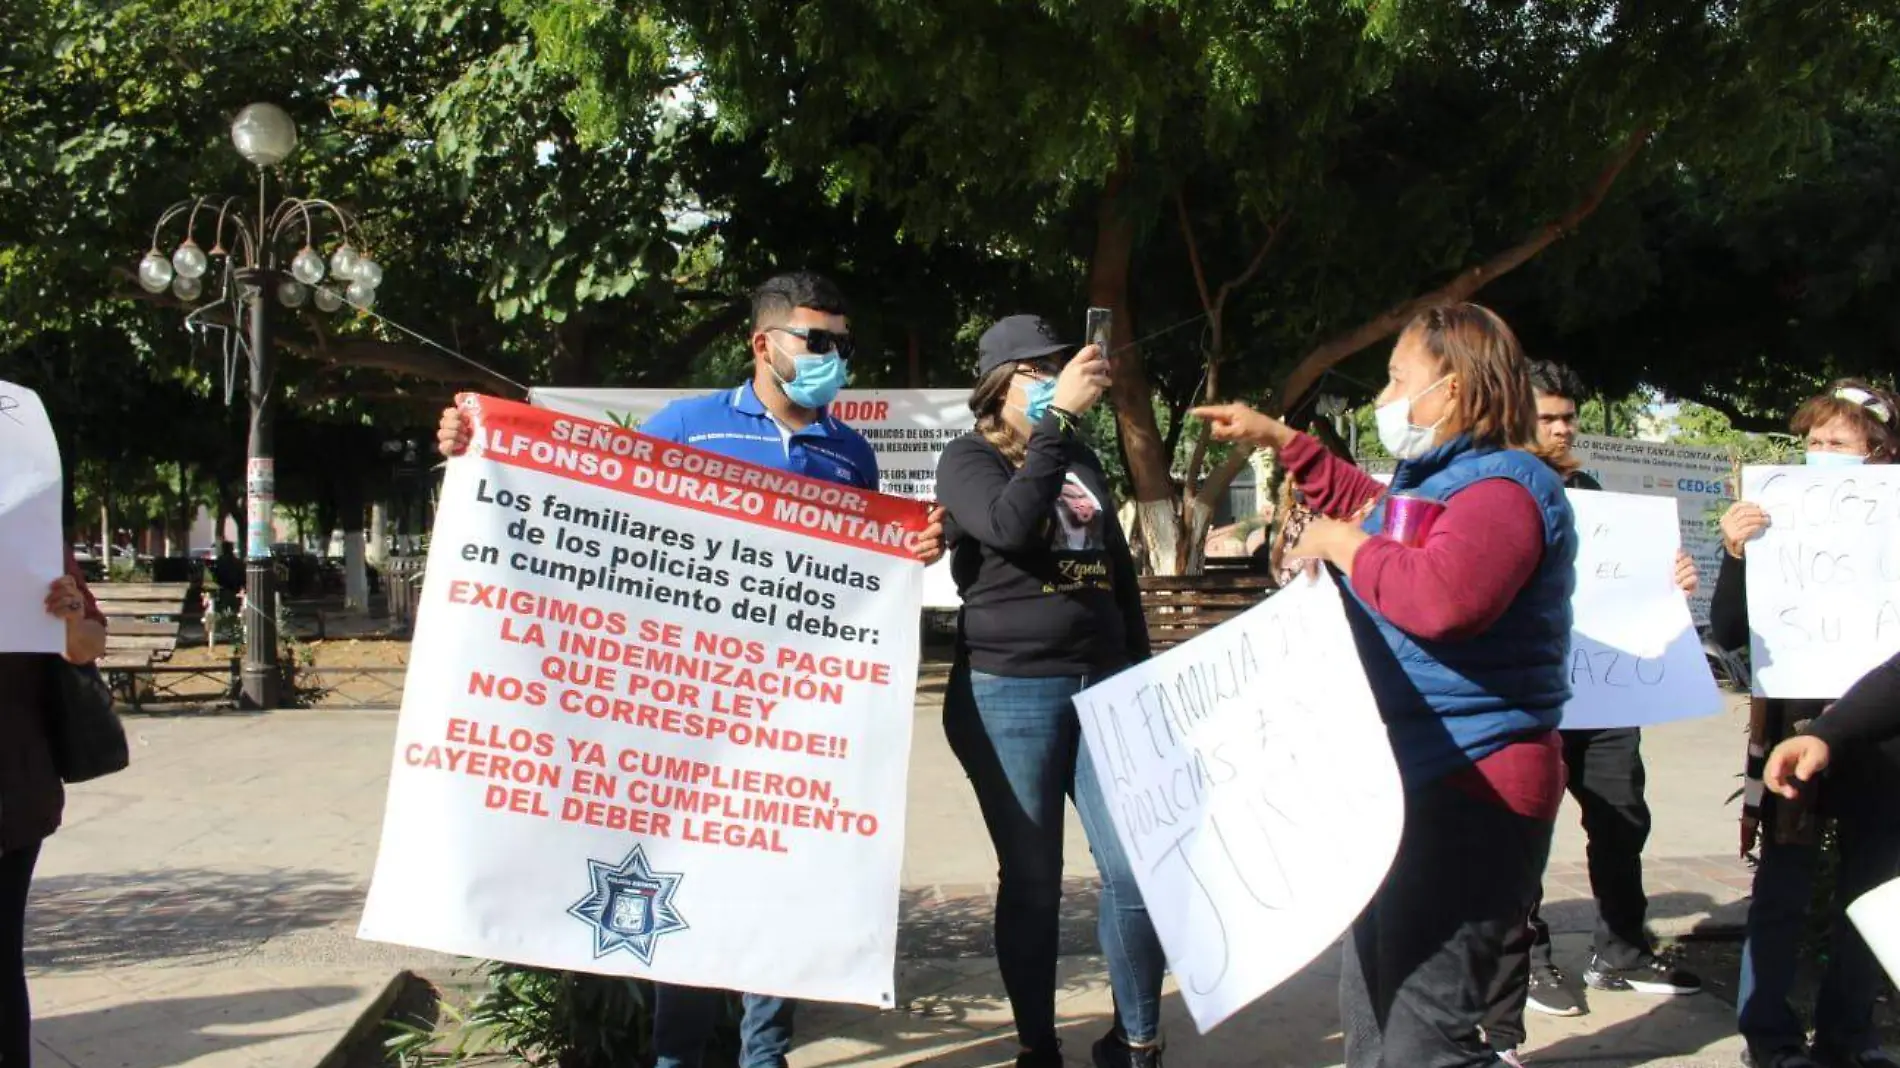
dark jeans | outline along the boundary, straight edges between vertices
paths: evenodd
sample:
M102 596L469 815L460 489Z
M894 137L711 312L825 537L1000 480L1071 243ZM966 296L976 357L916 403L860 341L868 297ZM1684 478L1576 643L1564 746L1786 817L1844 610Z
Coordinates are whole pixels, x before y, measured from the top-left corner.
M30 1009L24 964L24 929L26 901L33 872L40 849L40 842L30 846L0 854L0 1064L8 1068L26 1068L31 1062Z
M1640 754L1640 732L1637 728L1561 731L1569 792L1579 806L1586 837L1589 878L1598 913L1593 952L1612 967L1625 968L1640 964L1651 950L1646 929L1647 898L1643 886L1641 855L1651 829L1651 815L1644 796L1646 773ZM1528 924L1507 938L1502 965L1485 1022L1486 1033L1499 1049L1514 1048L1526 1039L1523 1019L1530 968L1552 966L1550 932L1534 907Z
M1407 795L1404 829L1398 853L1384 883L1352 928L1343 954L1340 999L1346 1068L1487 1068L1498 1063L1493 1047L1479 1032L1498 973L1505 938L1525 925L1550 848L1554 824L1518 815L1495 801L1473 796L1439 781Z
M1789 999L1803 945L1819 846L1777 843L1764 834L1748 917L1739 986L1738 1027L1759 1060L1768 1052L1801 1047L1806 1033ZM1884 814L1874 820L1842 818L1836 820L1839 863L1831 909L1831 940L1813 1015L1816 1045L1851 1054L1878 1045L1871 1013L1882 984L1881 967L1843 910L1860 895L1900 875L1900 827Z
M944 711L946 736L973 785L1000 864L994 930L998 963L1023 1047L1034 1050L1055 1050L1057 1041L1054 1010L1063 860L1063 798L1073 798L1101 878L1099 937L1107 961L1118 1021L1131 1041L1146 1042L1156 1039L1165 960L1080 735L1079 719L1069 698L1095 680L1087 677L1010 678L975 672L960 664L952 673Z
M722 990L655 983L654 1044L657 1068L697 1068L721 1016L727 992ZM743 998L739 1068L785 1068L792 1041L795 1000L746 993Z

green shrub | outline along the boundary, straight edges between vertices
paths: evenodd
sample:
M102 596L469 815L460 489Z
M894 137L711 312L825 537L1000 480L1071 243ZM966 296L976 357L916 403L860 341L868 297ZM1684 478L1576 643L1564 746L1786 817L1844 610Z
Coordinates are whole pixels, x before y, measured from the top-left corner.
M486 986L464 1010L442 1004L443 1020L433 1028L394 1022L387 1048L392 1058L406 1068L453 1064L475 1057L504 1054L538 1068L650 1068L654 1063L651 1017L653 986L647 981L490 962L484 968ZM738 1061L738 1001L730 997L703 1064L708 1068L727 1068Z

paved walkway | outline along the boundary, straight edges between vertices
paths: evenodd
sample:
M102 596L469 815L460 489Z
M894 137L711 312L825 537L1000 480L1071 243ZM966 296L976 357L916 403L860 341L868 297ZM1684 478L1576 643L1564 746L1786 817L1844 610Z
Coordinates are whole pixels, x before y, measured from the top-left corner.
M133 719L134 765L129 772L74 789L66 828L47 845L29 917L29 959L41 1061L57 1068L157 1068L180 1065L316 1067L402 968L443 975L459 961L355 940L353 932L376 846L394 713L302 712L275 714ZM802 1014L796 1067L929 1065L953 1068L1006 1065L1014 1055L1008 1012L989 954L988 916L994 864L970 790L942 738L932 692L921 695L912 768L899 1012L812 1005ZM1733 808L1743 717L1735 712L1657 730L1645 740L1657 824L1648 867L1657 926L1667 932L1735 918L1747 879L1733 856ZM1631 996L1597 995L1591 1016L1567 1022L1534 1017L1532 1048L1543 1065L1731 1065L1738 1053L1726 1006L1709 996L1663 1002ZM1177 997L1167 1001L1171 1066L1330 1066L1340 1059L1332 997L1337 955L1328 951L1299 977L1207 1037L1196 1036ZM1072 818L1067 868L1076 888L1065 917L1062 1014L1077 1065L1108 1017L1107 979L1094 949L1092 868ZM1582 840L1567 814L1552 864L1547 914L1560 933L1559 958L1580 969L1592 913L1581 872Z

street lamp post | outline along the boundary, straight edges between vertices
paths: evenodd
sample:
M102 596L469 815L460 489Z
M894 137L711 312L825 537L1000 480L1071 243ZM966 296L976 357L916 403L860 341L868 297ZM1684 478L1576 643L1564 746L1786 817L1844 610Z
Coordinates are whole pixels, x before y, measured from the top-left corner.
M246 477L246 575L243 618L245 649L240 672L241 706L266 710L278 705L282 678L278 655L275 566L273 557L275 486L272 390L276 380L272 333L278 305L294 310L312 301L320 311L333 312L346 303L367 309L382 278L382 268L355 247L356 223L345 211L327 201L286 197L271 207L267 172L287 157L298 143L295 125L287 114L272 104L253 104L242 110L231 126L231 139L238 152L257 169L257 218L253 228L238 197L226 198L216 206L211 249L203 250L196 241L199 216L212 213L214 201L200 197L176 203L160 217L150 250L139 263L139 284L154 295L167 291L185 303L198 305L187 317L187 324L208 328L212 309L226 307L236 330L226 335L234 348L248 349L250 414ZM331 220L341 243L327 260L314 246L318 219ZM183 215L187 220L184 239L168 257L158 250L164 226ZM204 281L215 260L221 261L216 292L206 293ZM301 231L302 247L284 262L285 241ZM335 282L347 283L339 294Z

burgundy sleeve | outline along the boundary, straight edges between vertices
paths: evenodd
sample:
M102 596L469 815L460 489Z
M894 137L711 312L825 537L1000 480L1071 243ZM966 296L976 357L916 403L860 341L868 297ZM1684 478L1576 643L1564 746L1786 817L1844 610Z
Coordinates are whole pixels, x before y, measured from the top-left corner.
M1319 514L1335 518L1346 518L1355 514L1367 503L1381 496L1387 490L1384 485L1353 464L1328 451L1315 437L1297 431L1281 452L1281 462L1293 476L1298 487L1306 497L1308 506Z
M1484 479L1452 496L1423 546L1412 550L1380 535L1365 542L1353 558L1351 582L1359 596L1393 624L1414 637L1436 641L1469 639L1485 631L1501 617L1536 569L1543 555L1544 523L1531 492L1509 479Z

